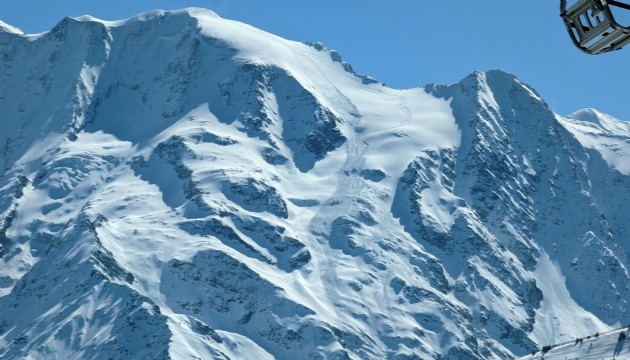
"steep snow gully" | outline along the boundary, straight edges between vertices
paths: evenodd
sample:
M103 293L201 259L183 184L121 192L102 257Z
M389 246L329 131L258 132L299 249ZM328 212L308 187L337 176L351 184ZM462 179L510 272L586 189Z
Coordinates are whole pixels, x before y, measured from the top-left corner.
M455 85L396 90L355 72L337 53L321 45L291 42L199 8L171 12L155 11L114 23L87 17L64 19L48 33L29 35L2 23L0 34L0 358L51 359L507 359L547 346L630 324L630 261L630 126L590 108L565 117L555 114L533 89L502 71L475 72ZM626 347L617 351L617 358L630 354Z

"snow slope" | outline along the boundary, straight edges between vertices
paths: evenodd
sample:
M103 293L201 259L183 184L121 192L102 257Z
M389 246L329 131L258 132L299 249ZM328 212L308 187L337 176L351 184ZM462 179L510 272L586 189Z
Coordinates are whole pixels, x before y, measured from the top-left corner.
M23 34L23 32L19 29L5 23L0 20L0 31L14 34Z
M455 85L395 90L357 73L335 52L319 44L303 44L285 40L200 8L169 12L155 11L120 21L102 21L88 16L65 19L49 32L35 35L0 30L0 297L0 358L83 358L428 359L502 359L627 323L630 294L627 251L630 177L624 168L628 153L603 151L629 139L624 123L612 121L588 131L580 116L560 117L527 85L503 71L475 72Z
M520 358L522 360L530 359L563 360L590 360L613 359L621 360L630 358L630 347L627 339L630 334L630 328L625 328L608 331L604 333L596 333L564 343L548 346L538 351L533 351L529 354Z
M594 109L585 109L574 113L561 120L566 128L571 131L584 147L597 151L606 161L609 164L624 175L630 175L630 163L628 159L630 156L630 124L619 120L609 115L601 113Z

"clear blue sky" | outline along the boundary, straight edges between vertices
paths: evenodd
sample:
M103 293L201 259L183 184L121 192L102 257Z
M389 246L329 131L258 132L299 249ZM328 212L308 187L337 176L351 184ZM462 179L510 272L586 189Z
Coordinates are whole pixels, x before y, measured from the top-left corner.
M593 107L624 120L630 120L630 48L606 55L589 56L573 48L559 15L559 0L485 0L477 1L465 0L439 1L416 0L101 0L0 0L0 19L29 33L47 31L65 16L91 15L108 20L125 18L141 12L159 8L168 10L192 6L205 7L213 10L223 17L244 22L286 38L299 41L318 41L338 51L358 72L372 76L392 87L405 88L421 86L428 83L454 83L475 70L500 69L514 74L538 90L557 112L564 114L586 107Z

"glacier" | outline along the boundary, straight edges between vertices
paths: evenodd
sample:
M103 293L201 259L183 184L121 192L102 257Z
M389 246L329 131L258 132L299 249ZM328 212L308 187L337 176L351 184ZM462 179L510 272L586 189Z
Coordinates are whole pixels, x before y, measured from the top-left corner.
M630 258L630 124L590 108L565 116L557 115L533 88L503 71L474 72L457 84L398 90L359 74L334 51L321 44L292 42L202 9L192 8L176 11L153 11L120 21L104 21L88 16L64 19L49 32L28 35L0 21L0 357L38 359L506 359L540 350L544 346L609 331L630 324ZM618 357L630 354L630 348L619 350Z

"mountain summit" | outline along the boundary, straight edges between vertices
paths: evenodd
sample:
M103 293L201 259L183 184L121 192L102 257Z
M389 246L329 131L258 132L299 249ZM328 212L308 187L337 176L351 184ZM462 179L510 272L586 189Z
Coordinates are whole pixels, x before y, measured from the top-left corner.
M630 136L626 123L590 110L565 117L555 114L532 88L503 71L476 72L455 85L396 90L357 73L335 52L322 45L291 42L199 8L171 12L155 11L121 21L103 21L90 17L66 18L46 34L30 35L8 30L0 32L0 338L1 358L165 359L503 359L630 323L629 225L630 203Z

